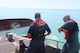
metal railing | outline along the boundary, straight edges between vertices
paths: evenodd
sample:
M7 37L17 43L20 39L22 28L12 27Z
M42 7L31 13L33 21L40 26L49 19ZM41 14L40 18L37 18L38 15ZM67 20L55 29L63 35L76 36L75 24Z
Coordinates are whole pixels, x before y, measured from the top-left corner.
M46 38L46 40L49 40L57 42L56 43L56 47L59 48L59 43L60 43L64 44L64 42L57 40Z

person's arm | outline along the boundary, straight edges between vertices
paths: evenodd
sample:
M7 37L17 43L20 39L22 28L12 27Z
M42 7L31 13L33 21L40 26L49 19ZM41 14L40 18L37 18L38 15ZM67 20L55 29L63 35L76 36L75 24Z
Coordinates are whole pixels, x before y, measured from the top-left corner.
M51 33L51 31L48 25L46 23L46 32L44 33L45 37L46 35L50 35Z
M58 29L59 34L61 31L65 30L65 29L61 27L59 28Z
M32 34L33 28L34 27L30 26L27 36L27 38L32 38Z
M59 28L58 27L58 32L64 31L67 30L70 32L72 31L74 27L74 23L70 22L69 23L65 23L64 25Z
M59 26L58 31L59 33L68 28L65 27L67 27L67 23L66 23L64 24L60 27Z

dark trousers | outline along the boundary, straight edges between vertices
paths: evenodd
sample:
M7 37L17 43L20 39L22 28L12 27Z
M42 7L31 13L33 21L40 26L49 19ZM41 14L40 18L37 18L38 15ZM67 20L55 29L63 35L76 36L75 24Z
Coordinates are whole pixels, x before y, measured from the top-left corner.
M28 49L27 53L45 53L44 42L45 41L31 41Z
M80 44L70 43L66 42L63 47L60 53L79 53L79 46L78 45Z

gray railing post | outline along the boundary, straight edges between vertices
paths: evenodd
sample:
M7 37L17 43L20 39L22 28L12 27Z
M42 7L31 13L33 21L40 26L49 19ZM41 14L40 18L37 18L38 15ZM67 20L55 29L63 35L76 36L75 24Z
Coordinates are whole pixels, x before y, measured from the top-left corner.
M57 49L58 47L58 40L57 42Z

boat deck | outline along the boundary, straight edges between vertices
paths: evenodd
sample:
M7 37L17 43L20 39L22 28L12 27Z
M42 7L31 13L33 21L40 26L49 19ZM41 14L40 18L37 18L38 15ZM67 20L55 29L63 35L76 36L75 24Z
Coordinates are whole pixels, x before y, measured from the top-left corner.
M32 40L24 37L19 36L15 36L13 37L15 41L16 42L9 42L7 38L3 36L4 37L0 37L0 53L15 53L16 49L19 49L19 40L23 40L26 46L29 46L30 40ZM50 44L46 44L45 42L45 53L59 53L60 51L60 49L58 48L56 48L56 46Z

